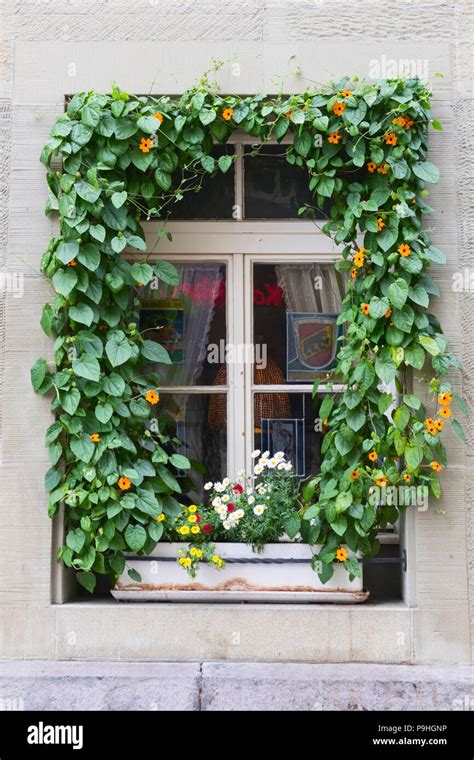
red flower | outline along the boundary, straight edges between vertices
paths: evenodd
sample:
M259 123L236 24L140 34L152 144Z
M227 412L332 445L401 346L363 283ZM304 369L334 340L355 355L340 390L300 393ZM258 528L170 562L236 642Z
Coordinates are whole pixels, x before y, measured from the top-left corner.
M201 519L201 516L197 514L195 515L196 517L196 524L200 523Z
M233 503L229 503L227 506L228 512L233 512L235 509L235 505Z
M212 532L212 525L211 525L207 523L203 526L203 529L202 529L204 533L209 534Z
M242 494L243 492L243 487L239 484L235 484L233 487L233 491L237 494Z

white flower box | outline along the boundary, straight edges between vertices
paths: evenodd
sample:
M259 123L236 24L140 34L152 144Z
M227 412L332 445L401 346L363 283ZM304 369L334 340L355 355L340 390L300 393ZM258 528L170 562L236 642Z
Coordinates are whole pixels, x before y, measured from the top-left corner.
M254 553L249 545L238 543L215 543L215 552L226 561L226 566L219 570L205 563L201 564L196 578L191 578L177 562L178 550L186 545L181 543L159 543L149 557L130 557L126 560L128 565L111 594L119 601L166 601L270 602L355 603L365 601L369 593L363 590L362 577L349 581L349 577L343 565L337 566L331 580L323 585L311 566L312 550L308 545L293 542L266 544L262 553ZM142 583L133 582L128 575L127 568L133 568L140 573Z

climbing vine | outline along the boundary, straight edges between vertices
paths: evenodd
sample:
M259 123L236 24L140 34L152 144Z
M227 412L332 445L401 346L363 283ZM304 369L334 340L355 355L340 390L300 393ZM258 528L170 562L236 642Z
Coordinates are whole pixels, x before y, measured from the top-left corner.
M40 266L51 282L56 296L43 309L41 324L47 336L54 336L54 365L40 358L32 369L32 384L39 394L51 394L55 420L45 435L51 464L45 479L51 517L64 504L66 536L57 558L77 571L77 580L92 593L99 573L115 580L125 567L127 551L150 553L163 534L161 513L177 516L179 495L189 486L191 462L172 451L173 432L148 424L159 399L159 366L171 361L165 348L139 332L137 289L156 278L174 286L179 279L172 264L150 258L142 223L150 219L163 220L158 239L168 236L165 219L187 192L199 191L203 177L230 170L232 155L212 156L214 144L224 144L235 130L242 130L260 144L292 134L293 141L285 147L287 161L305 169L314 202L299 211L316 219L326 199L331 199L330 215L322 230L343 248L338 267L347 273L349 283L339 320L346 328L335 374L348 388L339 396L326 395L318 411L324 422L321 474L303 486L305 505L299 514L301 535L308 543L321 545L315 567L324 583L332 576L334 562L344 560L351 576L359 574L357 563L338 549L342 544L367 556L378 551L377 534L409 504L409 497L373 500L374 489L412 485L440 497L439 471L447 464L441 434L446 422L463 438L463 430L450 411L453 399L464 412L464 403L445 378L451 367L460 367L448 347L437 319L427 311L431 297L440 295L427 271L431 263L444 264L445 256L431 241L422 219L431 212L426 185L438 181L438 169L427 160L428 128L443 129L430 113L430 91L417 79L374 82L347 79L293 96L222 96L205 78L179 98L136 97L114 87L111 94L79 93L70 98L65 112L56 120L42 155L50 191L46 213L59 213L59 234L51 239ZM409 384L412 369L419 371L415 383L426 383L431 401L427 409Z

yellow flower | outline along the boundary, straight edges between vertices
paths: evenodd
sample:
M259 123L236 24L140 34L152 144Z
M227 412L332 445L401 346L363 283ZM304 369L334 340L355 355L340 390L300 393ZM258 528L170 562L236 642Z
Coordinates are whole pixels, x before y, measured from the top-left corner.
M101 439L100 435L98 433L94 433L89 436L91 441L94 443L96 443L100 441Z
M195 525L193 525L191 529L191 533L196 534L200 533L200 529L199 526Z
M342 562L346 561L348 557L348 553L346 548L344 547L339 547L336 551L336 559L341 562Z
M194 514L190 514L188 518L188 522L192 523L196 523L197 521L197 516Z
M399 246L398 250L399 254L403 257L406 257L410 255L411 251L410 246L405 243Z
M386 476L381 476L375 480L377 486L382 487L386 486L388 481Z
M218 564L222 561L220 557L218 555L214 555L211 557L211 561L216 564Z
M438 395L438 403L443 406L445 405L449 405L451 403L452 399L452 394L449 392L445 392L443 393Z
M233 109L229 107L223 110L222 115L223 119L227 121L230 121L232 118L234 111Z
M161 513L157 518L157 522L161 522L165 520L165 516L164 513Z
M448 419L451 415L451 409L447 406L443 406L445 407L440 408L439 413L440 416L446 419Z
M159 401L159 395L156 391L152 390L150 390L146 393L145 397L146 401L147 401L152 405L156 405Z
M432 461L430 465L431 467L434 471L439 472L443 469L441 465L436 461Z
M195 557L199 559L202 558L203 554L202 550L199 549L195 547L192 547L190 550L190 554Z
M193 513L197 512L198 507L195 505L193 504L188 507L188 511L191 513Z
M162 124L163 120L163 115L159 112L157 112L153 114L155 118L159 121L160 125Z
M372 461L376 461L378 457L378 455L376 451L371 451L368 455L369 460Z
M190 531L190 530L189 526L185 525L180 528L178 528L178 532L182 535L188 535Z

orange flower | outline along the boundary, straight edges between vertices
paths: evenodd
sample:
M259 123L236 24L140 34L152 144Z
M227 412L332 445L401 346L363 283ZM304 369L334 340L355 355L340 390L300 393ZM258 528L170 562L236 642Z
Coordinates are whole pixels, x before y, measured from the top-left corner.
M287 119L290 119L292 114L292 110L288 110L290 111L285 112L284 115Z
M445 406L446 407L442 407L439 411L439 415L444 418L447 419L451 416L451 410L449 407Z
M156 112L155 114L154 112L154 116L158 121L159 119L160 125L163 123L163 116L160 112Z
M387 174L389 171L390 170L388 165L387 162L383 162L377 169L377 172L381 174Z
M351 472L350 476L351 480L354 480L358 478L359 476L359 471L360 470L356 469L355 470Z
M77 266L77 263L74 258L73 260L72 260L66 265L69 266L73 266L71 267Z
M376 451L371 451L368 455L369 460L371 461L375 461L378 459L378 455Z
M397 143L398 139L396 135L392 132L386 134L384 138L387 145L390 145L395 146Z
M392 312L392 311L391 307L388 307L388 308L384 315L386 317L384 318L389 318L391 316Z
M397 117L392 120L392 123L397 125L397 124L403 127L406 125L406 119L403 117Z
M343 562L347 560L348 556L348 552L346 548L344 547L339 547L336 551L336 559L341 562Z
M139 145L139 149L144 153L149 153L151 149L153 146L153 142L150 138L146 138L142 137Z
M150 390L146 393L145 397L148 402L152 405L156 405L159 401L159 395L155 390Z
M351 271L351 278L354 279L357 277L357 269L355 268L354 267Z
M452 394L449 392L445 392L439 395L438 396L438 403L443 406L449 405L452 401Z
M384 475L375 479L375 481L377 486L381 487L385 487L386 486L388 481L386 476Z
M118 481L118 485L121 491L122 490L129 490L131 486L131 482L129 478L125 477L121 477Z
M442 431L444 427L444 423L443 420L439 419L435 420L434 424L438 432L440 432Z
M410 255L411 251L409 245L404 243L399 246L398 251L401 257L407 257Z
M414 125L414 121L409 119L406 119L405 121L405 125L404 125L407 130L410 129Z
M378 218L377 221L378 228L378 232L382 231L383 227L384 229L385 224L382 218Z
M223 119L227 121L231 121L234 111L232 108L228 107L223 110L222 115Z
M340 133L337 131L329 134L328 138L327 138L330 143L334 144L338 144L340 139Z
M365 248L361 248L354 257L353 262L354 263L356 267L362 267L364 263L364 254Z
M341 92L341 96L345 98L347 98L352 97L352 93L349 89L345 89Z
M429 427L434 425L434 421L433 418L426 418L424 422L425 425Z
M336 101L333 106L332 109L333 113L337 116L342 116L343 113L346 107L345 103L340 102Z
M375 163L373 161L369 161L367 165L367 168L370 173L374 173L377 167Z
M364 302L361 306L361 310L364 315L368 315L370 310L370 308L369 304L365 303Z
M410 474L406 473L405 473L403 477L405 481L405 482L409 483L411 482L411 478Z
M89 436L91 441L94 443L96 443L100 441L101 439L100 435L98 433L94 433Z
M435 471L438 472L439 472L443 469L441 465L436 461L435 460L430 463L431 468Z

